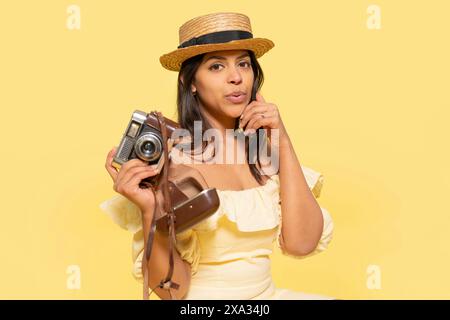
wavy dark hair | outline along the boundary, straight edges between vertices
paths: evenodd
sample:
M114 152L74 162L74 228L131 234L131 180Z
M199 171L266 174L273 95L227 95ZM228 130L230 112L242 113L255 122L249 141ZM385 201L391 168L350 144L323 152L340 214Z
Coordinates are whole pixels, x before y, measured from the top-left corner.
M202 137L206 130L213 127L202 115L198 101L191 91L191 85L194 81L194 77L202 61L205 54L199 54L184 61L181 66L178 77L177 100L178 123L181 128L187 129L192 137L194 136L194 121L202 121ZM254 75L251 98L255 101L256 93L262 86L264 79L263 71L255 56L254 51L247 50L250 56L251 64ZM245 146L246 162L248 163L251 173L260 185L265 184L261 173L256 164L257 163L261 167L259 152L256 152L256 161L248 162L249 148L249 139L245 137ZM261 137L267 141L265 133L261 127L256 131L256 145L259 146ZM202 141L202 153L204 151L211 141ZM235 130L239 128L239 118L236 118L234 128ZM195 141L191 139L191 150L193 150Z

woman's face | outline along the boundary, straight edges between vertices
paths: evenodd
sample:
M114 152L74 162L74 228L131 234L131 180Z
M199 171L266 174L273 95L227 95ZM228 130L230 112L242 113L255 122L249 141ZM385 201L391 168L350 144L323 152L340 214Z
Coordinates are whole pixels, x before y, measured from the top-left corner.
M206 53L195 75L191 90L196 91L201 106L207 114L219 121L227 127L233 127L235 118L239 117L251 99L251 94L254 78L250 57L246 50L225 50ZM243 92L243 96L235 97L228 96L239 91Z

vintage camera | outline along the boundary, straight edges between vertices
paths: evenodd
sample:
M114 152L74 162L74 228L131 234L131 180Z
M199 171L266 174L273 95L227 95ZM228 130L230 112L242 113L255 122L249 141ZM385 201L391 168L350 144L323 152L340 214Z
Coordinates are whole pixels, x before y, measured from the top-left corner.
M132 159L138 158L146 162L150 165L158 165L163 157L163 139L158 120L156 116L152 112L148 113L139 110L135 110L132 115L118 148L111 165L118 169L126 162ZM172 134L179 126L177 123L164 117L168 140L172 135Z

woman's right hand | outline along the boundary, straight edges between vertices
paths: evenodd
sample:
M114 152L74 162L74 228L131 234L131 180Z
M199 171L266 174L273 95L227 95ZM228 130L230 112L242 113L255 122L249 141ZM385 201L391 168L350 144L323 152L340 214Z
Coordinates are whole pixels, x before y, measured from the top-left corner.
M159 172L155 165L151 165L139 159L132 159L124 163L119 170L112 166L112 161L117 150L115 146L108 154L105 165L106 169L110 175L114 183L113 190L121 194L138 206L143 214L153 214L155 203L155 197L153 192L150 188L146 189L139 188L139 184L143 179L157 175Z

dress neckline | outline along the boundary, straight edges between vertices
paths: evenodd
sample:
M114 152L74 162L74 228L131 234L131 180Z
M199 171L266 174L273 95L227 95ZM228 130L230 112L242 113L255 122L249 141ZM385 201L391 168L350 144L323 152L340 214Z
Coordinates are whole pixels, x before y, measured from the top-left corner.
M278 174L277 174L270 176L270 177L263 186L261 185L249 188L238 190L232 190L228 189L228 190L223 189L215 188L217 192L235 193L237 193L251 191L258 190L267 187L269 183L273 183L275 182L274 179L275 176L278 176Z

